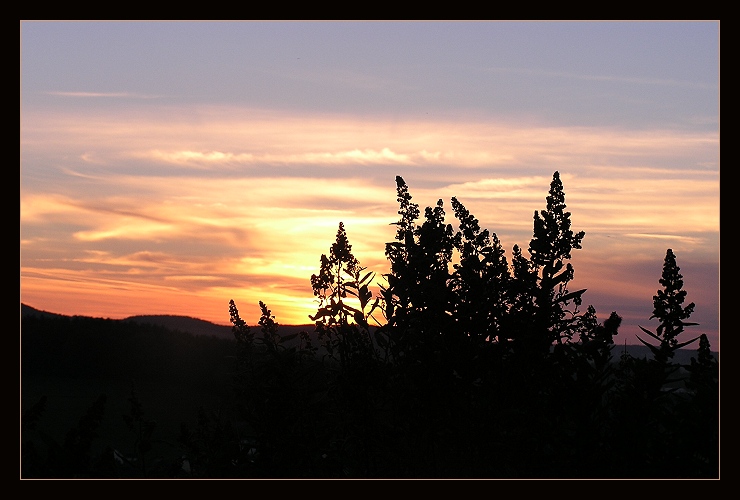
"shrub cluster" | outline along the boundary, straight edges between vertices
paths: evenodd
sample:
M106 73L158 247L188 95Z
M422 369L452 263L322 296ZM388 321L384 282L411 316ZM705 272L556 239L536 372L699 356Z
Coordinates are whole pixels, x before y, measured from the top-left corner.
M421 214L401 176L396 178L399 207L396 240L385 245L390 268L375 300L368 288L373 278L354 256L343 223L311 282L320 307L313 319L320 346L312 346L307 332L299 345L282 349L271 313L262 302L261 337L254 337L231 300L230 313L240 351L239 388L244 411L240 414L254 429L251 463L258 475L300 477L449 477L462 478L661 477L718 477L718 366L705 335L679 342L695 304L683 305L686 294L673 250L667 250L652 317L661 321L655 332L644 329L653 358L635 359L625 353L616 360L612 353L621 319L615 311L601 324L592 305L580 310L585 290L568 290L574 275L570 252L581 248L584 232L573 232L559 173L554 173L544 210L534 212L534 227L526 258L517 245L510 264L496 235L483 228L457 198L451 200L459 230L446 223L442 199ZM697 358L684 367L673 361L675 351L700 339Z

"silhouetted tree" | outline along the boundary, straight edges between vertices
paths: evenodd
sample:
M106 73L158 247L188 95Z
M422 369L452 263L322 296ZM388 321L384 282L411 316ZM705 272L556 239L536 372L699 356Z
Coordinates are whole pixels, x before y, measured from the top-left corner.
M535 293L538 278L536 270L532 263L523 255L520 247L515 244L512 250L512 278L508 292L510 306L509 313L504 319L504 329L501 341L518 351L543 353L546 349L546 340L536 334L535 310L536 306L535 299Z
M571 229L570 212L566 211L565 195L558 171L553 174L549 194L546 199L547 209L534 212L533 236L529 245L529 251L534 269L540 272L539 283L535 293L535 315L536 327L547 332L547 346L554 342L561 343L564 339L570 337L569 322L573 314L568 319L566 307L571 300L578 306L581 302L581 296L585 290L569 293L566 285L573 279L574 270L569 261L572 250L581 248L581 242L585 234L582 230L575 234Z
M56 439L37 427L39 418L46 412L46 396L42 397L33 407L23 414L22 423L22 432L34 432L40 435L40 442L44 444L44 449L31 439L26 439L22 451L21 475L26 478L54 479L65 478L75 479L101 477L101 474L111 473L110 464L95 456L92 450L92 445L100 437L98 433L104 416L107 399L106 394L101 394L79 419L77 424L68 430L61 445Z
M258 324L262 335L256 339L240 316L232 300L230 310L238 347L240 341L246 345L237 351L237 369L234 385L236 398L235 407L237 413L248 425L251 432L240 437L240 442L230 448L234 465L223 472L229 474L239 472L252 477L310 477L319 474L317 455L325 446L332 429L318 425L326 416L328 409L322 398L331 386L325 367L317 357L315 348L304 344L288 345L298 334L281 336L276 318L264 302L259 302L261 314ZM192 434L185 433L183 437L189 443L194 443ZM250 443L245 450L244 439ZM224 431L234 432L225 427Z
M685 326L692 326L698 324L685 322L693 312L695 304L691 303L684 307L683 303L687 293L683 288L683 280L673 251L668 249L664 260L662 276L659 282L665 288L658 290L653 299L654 310L650 319L656 318L660 321L655 334L641 327L643 331L660 343L658 348L640 339L644 344L651 348L656 358L660 361L667 361L673 358L675 350L696 341L699 337L679 344L677 337L683 332Z
M690 373L688 387L698 395L703 391L707 391L712 396L708 399L713 402L715 394L711 392L717 389L718 375L718 362L711 352L710 344L706 334L701 334L699 338L699 345L696 358L692 357L690 363L687 369Z
M664 286L653 298L654 311L651 319L656 318L661 322L654 333L640 326L641 330L656 341L658 346L637 338L652 351L653 359L634 359L628 355L623 356L619 364L618 385L614 402L616 455L625 461L640 464L633 470L638 477L689 477L714 473L713 466L706 462L715 458L706 450L717 444L712 433L714 429L712 419L701 422L695 406L687 395L679 390L682 382L681 366L672 360L677 350L695 342L700 336L680 343L678 337L686 326L697 325L686 321L694 310L694 304L683 307L686 294L674 253L669 248L666 253L660 284ZM707 361L708 341L700 350L705 363ZM701 453L700 466L694 453ZM707 411L707 404L702 404L703 412ZM711 415L711 410L702 416Z
M654 311L650 319L657 318L660 322L654 333L641 326L641 330L659 343L657 346L649 343L639 337L636 337L653 352L654 359L650 361L654 369L650 371L651 375L648 390L652 397L658 397L666 384L672 381L670 377L678 371L679 366L672 362L675 351L696 341L698 337L679 343L677 336L684 332L684 326L692 326L698 324L684 321L689 318L695 306L693 302L684 307L683 305L687 292L683 290L683 280L673 251L668 248L664 261L662 275L659 281L663 287L653 298Z
M452 296L451 317L453 321L450 337L455 341L455 354L463 357L455 363L455 371L462 376L474 377L475 372L480 373L480 367L474 371L470 360L475 359L483 363L491 363L488 348L499 343L509 309L509 290L511 286L511 275L505 252L496 234L481 228L478 221L457 198L453 197L451 201L454 213L459 222L459 228L454 236L453 241L459 255L459 262L453 265L454 271L450 278L449 286Z
M416 278L412 271L410 257L416 245L416 241L414 236L417 220L420 214L418 204L411 202L412 197L405 182L401 176L396 176L397 200L400 206L398 213L401 217L398 222L392 224L398 225L395 241L385 244L385 253L390 265L390 272L385 276L388 282L388 287L381 287L384 304L384 314L390 326L406 327L406 317L410 308L412 291L416 283Z
M317 332L331 358L336 356L341 365L345 368L353 359L378 357L370 335L368 317L378 304L377 300L368 312L364 311L372 297L368 287L373 277L372 271L362 275L365 270L354 256L343 223L340 222L335 241L331 247L329 256L322 254L320 272L311 276L311 282L314 294L319 299L319 308L316 314L310 317L315 323ZM360 310L346 302L348 295L356 297L360 304Z
M385 277L388 283L388 287L381 287L381 293L387 325L380 333L387 336L393 359L397 362L412 359L425 359L427 363L439 361L440 344L460 334L452 328L453 295L450 287L450 266L455 245L452 226L446 223L443 202L440 198L434 207L426 207L424 214L424 220L420 225L416 222L420 214L418 205L412 203L408 188L402 177L396 176L400 220L395 223L398 227L395 242L386 243L386 255L390 263L390 272Z
M157 421L145 417L145 413L137 391L133 386L129 398L130 408L129 413L122 415L128 429L134 434L133 452L136 462L129 461L130 464L138 463L138 467L141 473L146 478L150 473L149 469L148 455L152 448L153 442L153 433L157 426Z
M454 243L459 252L459 263L454 265L455 272L452 278L451 286L455 295L455 310L456 326L462 334L470 336L474 344L498 341L502 319L508 311L507 291L510 285L510 271L504 250L496 234L480 228L478 220L471 214L457 198L452 197L452 206L459 223L459 229L455 236Z
M695 477L718 477L719 465L719 368L717 359L712 355L709 342L706 334L701 334L699 341L699 346L696 358L691 358L690 366L686 367L690 375L686 384L690 397L686 405L682 408L687 424L683 434L687 441L684 446L683 451L688 469L686 474Z

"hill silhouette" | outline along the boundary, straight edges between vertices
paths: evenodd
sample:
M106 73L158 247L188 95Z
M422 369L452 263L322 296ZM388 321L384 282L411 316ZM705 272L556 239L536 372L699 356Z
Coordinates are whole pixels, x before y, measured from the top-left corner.
M122 321L156 325L162 326L171 330L179 331L193 334L194 335L211 335L220 338L233 339L233 334L231 330L231 326L222 325L218 325L208 321L187 316L169 315L135 315L123 319Z
M234 339L231 326L221 325L205 320L188 316L162 314L160 315L136 315L113 321L127 322L160 326L169 330L182 332L198 336L204 335L230 340ZM21 317L33 316L50 318L73 317L92 317L77 315L70 316L38 309L21 302ZM312 331L315 326L307 324L305 325L279 325L279 332L281 336L287 336L298 333L303 330Z

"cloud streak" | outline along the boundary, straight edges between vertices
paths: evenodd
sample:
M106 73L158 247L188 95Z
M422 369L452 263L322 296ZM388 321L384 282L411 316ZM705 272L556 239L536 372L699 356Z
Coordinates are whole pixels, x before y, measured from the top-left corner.
M53 96L87 98L122 98L145 99L156 99L164 96L152 95L145 95L127 92L97 92L75 91L49 91L44 93Z
M116 165L119 169L134 161L213 171L223 168L224 172L244 166L292 166L324 168L347 165L426 166L485 169L498 168L560 169L645 168L681 169L716 168L718 161L718 133L659 129L634 131L610 127L563 127L499 121L416 120L358 119L348 116L296 116L243 109L239 111L195 108L165 111L159 118L148 113L100 113L93 119L75 114L39 115L30 110L28 119L34 125L25 130L22 139L27 145L42 141L51 155L58 147L86 161L80 165ZM75 168L81 175L85 170Z
M491 67L483 70L494 73L503 73L523 75L530 77L545 78L558 78L574 80L597 82L614 82L641 85L673 87L682 87L713 91L717 89L716 83L657 78L633 77L628 77L616 75L607 75L581 74L569 72L556 71L536 70L526 68L506 67Z

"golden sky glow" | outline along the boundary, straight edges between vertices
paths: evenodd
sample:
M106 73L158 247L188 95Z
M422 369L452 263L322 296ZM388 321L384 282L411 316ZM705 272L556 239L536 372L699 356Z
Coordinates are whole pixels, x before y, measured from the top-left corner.
M228 104L185 94L197 91L174 85L146 88L127 82L76 82L71 76L59 84L36 68L43 37L79 36L45 32L43 23L24 23L31 48L22 52L20 230L22 303L58 313L118 318L139 314L183 314L227 325L229 299L234 299L247 323L255 324L259 315L258 301L264 301L282 324L306 324L316 308L309 281L343 221L358 260L379 276L388 271L383 245L394 238L397 212L394 176L402 174L421 209L443 199L449 222L456 226L449 199L455 195L510 251L515 243L526 249L531 236L533 211L543 209L553 171L560 171L575 230L585 230L584 248L574 252L575 286L588 288L584 303L594 303L602 321L613 309L631 320L620 331L633 344L636 323L647 326L667 247L675 251L696 316L716 349L719 345L719 152L718 107L677 116L636 118L644 104L625 105L640 100L662 110L681 106L685 96L663 97L674 92L717 92L719 87L700 79L693 84L669 74L604 75L531 68L534 73L494 70L475 74L500 79L507 75L523 82L553 77L552 86L579 89L571 107L581 109L592 95L615 100L613 116L602 109L559 121L533 104L518 114L515 108L499 112L472 102L442 107L442 101L408 110L380 104L372 111L321 104L332 92L318 93L314 106L276 106L243 96L267 91L265 86L248 87ZM283 69L266 62L240 77L285 85L286 96L330 85L353 90L360 103L366 94L426 88L418 81L350 67L319 73L316 66L298 71L294 56ZM458 99L450 83L450 102ZM223 82L222 96L233 90ZM626 86L623 96L613 85Z
M444 129L463 127L442 122L398 130L391 146L344 151L347 142L361 145L382 141L385 125L330 119L322 122L309 118L312 130L363 129L353 141L341 133L336 146L329 142L333 135L322 136L320 152L302 152L299 132L291 128L302 120L289 118L284 126L271 120L271 134L258 123L238 122L239 130L261 130L259 155L244 152L251 140L236 151L195 153L182 150L168 154L146 148L171 132L164 124L158 129L147 120L125 126L131 144L145 143L139 152L135 147L87 152L86 144L108 145L109 128L100 124L85 130L77 155L57 168L63 189L25 193L22 185L21 224L29 230L22 243L23 254L33 255L48 244L33 237L33 227L53 223L74 227L67 235L77 248L101 242L135 242L142 250L120 253L116 250L69 255L71 261L105 267L104 273L121 272L138 284L162 273L158 286L186 290L188 286L202 293L221 293L250 304L270 297L279 304L271 306L284 322L306 322L311 306L310 274L317 271L319 255L328 251L339 221L344 221L358 257L379 274L387 271L383 244L393 239L396 208L394 175L404 175L416 202L427 207L442 197L448 207L451 196L457 196L509 249L515 243L525 247L531 234L532 211L543 208L552 175L522 175L510 166L518 163L525 174L546 155L546 163L560 169L575 227L587 230L586 252L596 256L609 250L594 248L592 234L605 233L625 246L641 246L647 237L662 253L667 245L686 249L682 252L704 252L713 259L710 236L719 231L718 171L693 164L679 175L665 169L618 165L633 158L675 158L677 149L710 160L716 155L709 135L695 138L660 130L646 133L656 140L640 140L613 130L581 129L544 131L527 127L487 127L506 131L506 137L494 144L478 124L464 125L469 133L446 137ZM440 166L443 159L458 168L471 168L473 180L456 184L456 173ZM172 240L195 251L174 257L167 251L144 250L166 245ZM206 136L211 130L236 129L209 123L184 127L194 136ZM416 143L420 151L437 146L435 155L389 152L398 145ZM176 169L176 174L139 173L141 162ZM238 284L238 276L257 276L262 284ZM302 149L316 150L316 136L308 134ZM223 310L206 314L208 320L224 322ZM528 148L523 137L536 135L537 148ZM341 177L350 164L360 165L351 177ZM362 178L364 168L373 169L371 179ZM506 158L509 164L504 170L495 166ZM232 283L233 289L215 285L223 281ZM74 189L83 189L86 195L74 197ZM211 170L214 176L198 175L201 170ZM125 156L136 159L132 167L126 163ZM612 143L627 144L621 148L605 146ZM271 177L272 169L285 176ZM429 138L428 143L420 142L419 135ZM655 268L660 273L660 252ZM586 166L566 168L567 163ZM281 283L269 283L272 276Z

